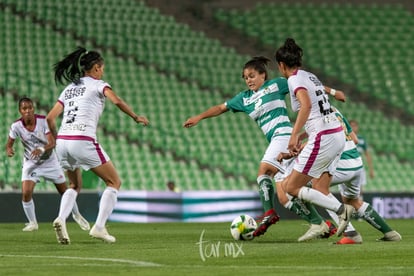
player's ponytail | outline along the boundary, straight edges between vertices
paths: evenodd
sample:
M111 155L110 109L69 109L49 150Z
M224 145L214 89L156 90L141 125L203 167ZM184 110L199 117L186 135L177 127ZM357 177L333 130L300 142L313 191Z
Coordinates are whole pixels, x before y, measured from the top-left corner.
M71 53L65 56L62 60L58 62L53 66L55 73L55 82L58 83L63 84L66 82L72 82L76 84L80 83L80 78L84 76L85 72L92 69L93 65L98 64L103 64L103 58L98 52L94 51L88 51L82 47L77 47L77 49Z
M303 50L296 44L295 40L291 38L287 38L284 44L278 49L277 50L275 54L275 58L277 63L282 62L286 64L286 66L290 67L290 68L294 67L298 67L302 66L302 62Z

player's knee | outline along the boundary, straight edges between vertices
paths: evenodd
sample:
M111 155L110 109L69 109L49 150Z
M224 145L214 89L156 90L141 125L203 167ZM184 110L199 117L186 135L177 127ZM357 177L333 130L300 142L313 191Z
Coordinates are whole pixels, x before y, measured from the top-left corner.
M116 179L110 179L106 181L106 185L110 187L112 187L118 190L120 189L121 185L122 184L120 179L118 178Z
M29 202L32 198L32 192L28 191L24 191L22 194L22 201L25 202Z
M278 199L280 204L283 205L287 204L287 203L289 200L286 195L285 193L278 193L280 192L277 193Z

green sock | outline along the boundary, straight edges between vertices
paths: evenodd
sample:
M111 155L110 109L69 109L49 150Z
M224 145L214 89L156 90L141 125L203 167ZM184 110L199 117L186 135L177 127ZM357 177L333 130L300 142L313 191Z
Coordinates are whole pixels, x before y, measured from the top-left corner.
M317 211L313 204L312 204L308 202L304 202L298 198L293 198L292 201L292 205L290 209L290 210L294 212L298 215L303 219L312 224L317 224L317 225L321 224L324 220Z
M273 183L271 178L267 175L263 175L259 177L258 176L259 193L262 204L265 212L271 209L274 209L274 205L275 191Z
M383 233L386 233L392 230L381 216L373 209L371 205L366 202L365 201L358 211L358 215L364 219L366 221L372 226Z

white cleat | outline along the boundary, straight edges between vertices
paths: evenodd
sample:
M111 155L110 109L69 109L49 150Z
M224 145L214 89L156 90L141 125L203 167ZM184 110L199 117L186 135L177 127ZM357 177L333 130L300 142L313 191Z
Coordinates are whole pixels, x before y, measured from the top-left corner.
M57 240L60 244L70 244L70 240L66 229L66 225L64 221L62 221L59 217L55 219L53 223L53 227L55 231Z
M35 222L28 222L30 223L26 223L26 226L21 230L25 232L30 232L38 230L38 224Z
M89 234L89 235L94 238L103 240L105 242L110 243L114 243L116 240L116 238L108 233L105 227L99 231L95 224L90 231Z
M72 213L72 217L77 224L79 225L82 230L86 231L90 230L90 226L88 221L80 214L75 215L75 214Z
M341 214L338 214L339 222L337 229L337 235L338 237L342 235L342 234L345 230L351 218L353 211L354 213L354 209L351 205L345 204L343 204L343 210Z
M319 237L325 234L325 233L329 233L329 228L327 224L326 224L324 220L320 225L315 224L311 224L310 228L309 229L305 234L298 238L298 242L302 242L314 239Z
M379 239L377 240L379 241L401 241L402 239L401 235L396 231L394 230L389 232L388 232L383 235L385 236Z

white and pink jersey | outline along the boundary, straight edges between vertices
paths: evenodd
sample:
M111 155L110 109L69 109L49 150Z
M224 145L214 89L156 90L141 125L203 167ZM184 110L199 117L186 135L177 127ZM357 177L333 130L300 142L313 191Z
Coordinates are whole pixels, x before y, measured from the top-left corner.
M311 110L308 118L305 124L305 130L308 135L308 140L305 146L298 156L293 168L297 171L315 178L319 178L322 173L329 171L332 175L345 144L345 135L341 124L331 107L328 98L325 94L323 85L314 74L299 69L296 73L288 78L288 84L291 97L291 103L293 111L297 111L301 108L296 93L301 89L306 89L311 102Z
M15 140L19 137L24 148L24 160L25 162L30 160L33 164L40 164L49 158L57 162L57 158L54 151L51 152L51 155L47 154L48 153L43 154L41 158L35 160L31 159L31 152L38 147L44 147L48 142L47 136L50 131L47 124L46 117L42 115L35 114L36 125L33 131L28 130L24 124L23 120L21 118L15 121L11 126L9 132L9 137Z
M300 109L300 104L296 96L297 91L301 89L306 89L310 98L312 107L307 121L305 125L305 129L309 136L314 135L322 130L337 128L339 129L341 126L340 122L335 117L327 96L325 93L323 83L313 74L303 70L297 70L296 73L288 78L288 84L290 93L292 109L296 112Z
M82 77L80 80L80 84L77 85L73 83L66 87L61 94L58 100L64 107L63 116L57 139L82 140L87 140L91 139L96 140L96 134L98 122L104 108L105 102L104 87L110 87L110 85L102 80L95 79L90 77Z

